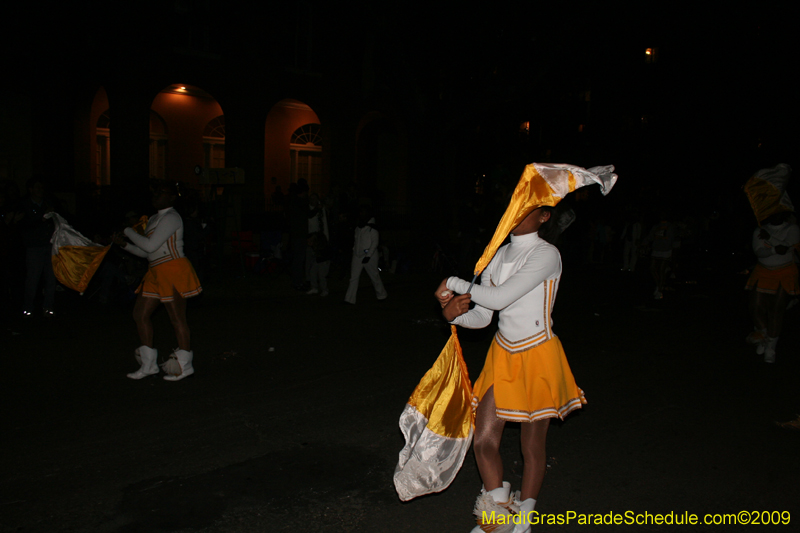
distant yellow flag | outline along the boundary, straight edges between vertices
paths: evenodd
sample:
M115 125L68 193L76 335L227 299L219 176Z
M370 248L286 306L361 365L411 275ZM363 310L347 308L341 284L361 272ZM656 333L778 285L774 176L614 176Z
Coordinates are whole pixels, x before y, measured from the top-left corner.
M753 175L743 187L759 224L774 214L787 211L794 212L793 206L786 189L791 173L791 167L786 164L780 164L774 167L760 170Z
M476 265L474 273L478 274L486 268L509 233L535 209L544 206L554 206L569 193L584 186L596 183L600 185L602 194L607 195L618 179L613 166L602 166L586 169L577 166L564 164L533 163L526 166L513 194L508 206L496 229L494 236Z
M407 501L422 495L443 490L448 487L461 467L473 437L474 415L472 408L472 389L455 326L451 326L451 337L430 370L424 376L412 394L400 418L399 425L407 443L399 455L399 460L394 475L395 488L401 500Z

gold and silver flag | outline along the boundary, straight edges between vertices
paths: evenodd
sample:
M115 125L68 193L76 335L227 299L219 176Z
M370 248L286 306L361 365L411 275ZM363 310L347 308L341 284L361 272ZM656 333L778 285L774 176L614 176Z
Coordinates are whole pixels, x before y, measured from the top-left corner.
M418 496L443 490L448 487L461 467L473 437L474 417L471 407L472 389L455 328L451 326L452 334L433 366L425 375L414 391L401 415L399 424L407 443L400 453L394 476L395 487L401 500L408 501Z
M566 164L534 163L527 165L513 193L509 204L497 227L494 236L476 265L474 274L479 275L490 262L494 255L509 233L527 217L536 208L546 206L554 207L569 193L587 185L596 184L600 185L602 194L607 195L613 187L618 177L613 172L614 166L599 166L588 169Z
M52 265L55 276L62 285L82 293L85 291L92 277L102 262L110 247L97 244L88 239L76 230L62 217L56 213L52 212L45 215L45 218L52 218L55 224L55 231L51 239L52 249Z

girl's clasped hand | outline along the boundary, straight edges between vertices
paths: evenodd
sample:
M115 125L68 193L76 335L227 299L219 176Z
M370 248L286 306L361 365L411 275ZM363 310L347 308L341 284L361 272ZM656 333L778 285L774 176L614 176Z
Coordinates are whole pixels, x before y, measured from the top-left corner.
M435 292L434 296L441 305L445 319L449 322L453 321L457 317L467 312L471 303L471 295L467 294L455 296L453 292L446 288L446 279L445 278Z

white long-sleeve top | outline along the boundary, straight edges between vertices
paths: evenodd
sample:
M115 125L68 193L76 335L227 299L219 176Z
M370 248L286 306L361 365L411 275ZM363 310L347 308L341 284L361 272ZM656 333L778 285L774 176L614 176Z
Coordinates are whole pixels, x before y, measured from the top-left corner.
M127 244L123 249L140 257L146 257L152 267L171 260L184 257L183 246L183 227L182 218L175 209L170 207L161 210L148 220L145 237L139 234L131 228L125 228L124 233L134 244Z
M769 233L769 239L761 239L761 229L756 229L753 234L753 239L752 243L754 252L758 258L758 262L769 268L776 268L790 264L794 259L794 249L800 242L800 229L797 224L786 222L777 226L766 224L762 228ZM789 248L785 254L778 254L775 250L775 246L786 246Z
M452 323L471 329L483 328L491 322L494 311L499 311L499 330L495 337L498 344L511 353L522 352L546 341L553 337L551 315L562 271L561 259L557 248L540 238L537 233L519 236L511 235L511 243L500 248L481 276L481 285L475 285L471 292L471 299L476 304L473 309L455 319ZM469 289L469 282L456 277L447 279L447 288L459 294L465 294Z
M379 242L379 232L369 225L376 223L373 217L366 226L355 228L354 241L354 246L353 251L355 257L372 257L376 252Z

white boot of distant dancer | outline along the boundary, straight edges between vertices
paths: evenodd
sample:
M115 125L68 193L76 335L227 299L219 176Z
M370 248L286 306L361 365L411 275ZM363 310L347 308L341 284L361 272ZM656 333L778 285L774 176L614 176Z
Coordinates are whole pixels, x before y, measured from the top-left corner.
M476 502L473 512L477 519L478 524L470 533L492 532L510 533L514 526L514 524L510 522L510 518L520 510L516 504L510 490L510 483L504 481L503 486L487 492L483 489ZM493 516L494 522L487 519ZM500 518L501 515L505 515L505 518Z
M144 345L135 350L135 357L140 366L140 368L135 372L126 374L128 378L135 379L137 380L150 375L158 374L159 370L157 362L157 350Z
M167 375L163 378L168 381L177 381L189 376L194 373L192 362L193 358L193 351L189 351L176 349L171 355L169 360L162 365Z

